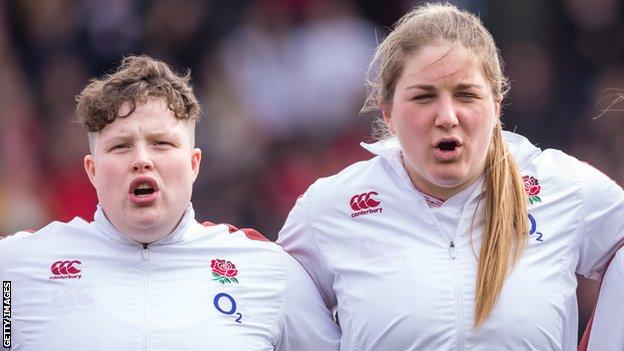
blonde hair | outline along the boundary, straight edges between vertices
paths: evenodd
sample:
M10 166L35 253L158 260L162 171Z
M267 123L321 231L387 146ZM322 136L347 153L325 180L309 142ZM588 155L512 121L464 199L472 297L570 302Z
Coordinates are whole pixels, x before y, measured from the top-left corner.
M368 72L369 95L361 112L391 107L396 83L402 73L406 60L426 46L442 43L458 44L471 51L479 61L485 77L489 81L494 99L502 100L508 90L508 82L502 72L502 62L492 36L474 14L460 10L451 4L426 4L412 10L400 19L393 30L378 47ZM526 243L529 231L524 188L520 172L503 139L500 121L495 127L485 163L485 202L484 229L477 274L475 302L475 327L477 328L486 320L498 301L504 282L510 269L518 260ZM382 119L378 119L374 125L374 134L379 138L385 138L390 135Z

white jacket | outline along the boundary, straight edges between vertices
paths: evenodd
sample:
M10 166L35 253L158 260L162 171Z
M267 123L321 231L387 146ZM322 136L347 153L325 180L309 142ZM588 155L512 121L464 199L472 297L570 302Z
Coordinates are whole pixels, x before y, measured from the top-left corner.
M328 307L336 308L342 330L341 351L370 350L575 350L577 341L576 272L598 280L607 260L624 237L624 192L616 183L592 167L556 150L541 150L519 135L505 132L505 138L523 174L537 180L541 188L534 188L528 208L532 227L527 247L505 282L497 305L480 329L473 329L475 305L475 286L483 222L484 197L481 180L445 202L439 209L430 208L421 194L414 188L401 162L400 145L393 139L363 146L378 156L352 165L334 176L318 180L296 202L277 241L306 268L319 288Z
M589 351L618 350L619 351L624 350L624 247L617 252L607 270L603 280L594 316L593 324L588 346Z
M93 224L77 218L68 223L54 222L34 234L20 233L0 241L0 279L11 282L12 314L11 322L12 350L55 351L80 350L150 351L191 350L338 350L340 334L313 283L302 267L276 244L248 239L242 231L230 234L226 225L205 227L195 221L190 205L177 229L167 237L144 247L121 234L109 222L101 209L97 210Z

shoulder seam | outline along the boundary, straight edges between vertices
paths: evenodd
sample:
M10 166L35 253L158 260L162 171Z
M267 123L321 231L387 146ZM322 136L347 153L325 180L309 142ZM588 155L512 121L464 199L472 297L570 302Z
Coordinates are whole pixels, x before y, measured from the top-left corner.
M212 222L208 221L204 221L200 223L204 227L208 227L221 225L225 225L227 228L229 233L231 234L235 233L239 231L243 232L248 239L255 241L268 242L272 242L262 234L256 230L252 228L243 228L239 229L231 224L225 223L216 224Z

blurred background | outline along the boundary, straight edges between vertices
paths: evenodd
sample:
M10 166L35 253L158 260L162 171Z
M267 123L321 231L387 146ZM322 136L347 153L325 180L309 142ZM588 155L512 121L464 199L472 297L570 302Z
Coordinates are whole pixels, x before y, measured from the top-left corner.
M365 98L364 74L376 44L398 18L418 1L273 0L255 1L230 0L210 1L172 0L46 0L0 1L0 235L27 228L38 229L51 220L67 221L77 215L91 221L97 200L82 167L82 159L88 149L86 137L79 126L71 121L75 96L90 78L110 71L125 54L147 54L166 61L178 72L191 68L193 83L205 112L196 137L204 156L193 199L198 219L256 228L273 240L295 200L316 178L333 174L352 162L372 157L359 146L359 141L368 141L372 117L357 114ZM611 112L603 113L624 85L624 17L622 0L493 0L453 1L455 5L477 12L493 34L501 50L512 87L502 115L507 129L519 131L541 147L557 147L597 167L623 185L624 175L624 121L623 104L611 106Z

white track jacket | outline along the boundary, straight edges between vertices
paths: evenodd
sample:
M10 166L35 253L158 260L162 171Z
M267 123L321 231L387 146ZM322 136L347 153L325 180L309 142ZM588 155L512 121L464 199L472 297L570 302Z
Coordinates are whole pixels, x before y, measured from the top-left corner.
M68 223L55 222L33 234L19 233L0 241L0 278L11 283L11 350L54 351L82 350L149 351L224 350L338 350L340 334L312 281L301 266L275 243L249 240L242 231L230 234L226 225L205 227L195 221L193 209L189 207L177 229L167 237L144 247L121 234L109 222L101 209L97 209L94 222L89 223L77 218Z
M593 323L588 346L589 351L617 350L618 351L624 350L624 247L617 252L603 279L597 306L595 311Z
M356 163L333 176L318 180L297 200L277 241L306 268L319 288L328 308L336 308L342 331L341 351L430 350L540 350L576 350L577 340L576 272L599 280L607 261L624 238L624 192L617 184L592 167L557 150L541 150L519 135L505 132L505 138L524 176L531 227L527 245L518 263L506 279L497 305L479 330L474 328L476 278L483 223L484 197L481 180L448 200L440 208L430 208L421 194L414 187L402 164L400 146L394 139L363 146L378 156L370 160Z

